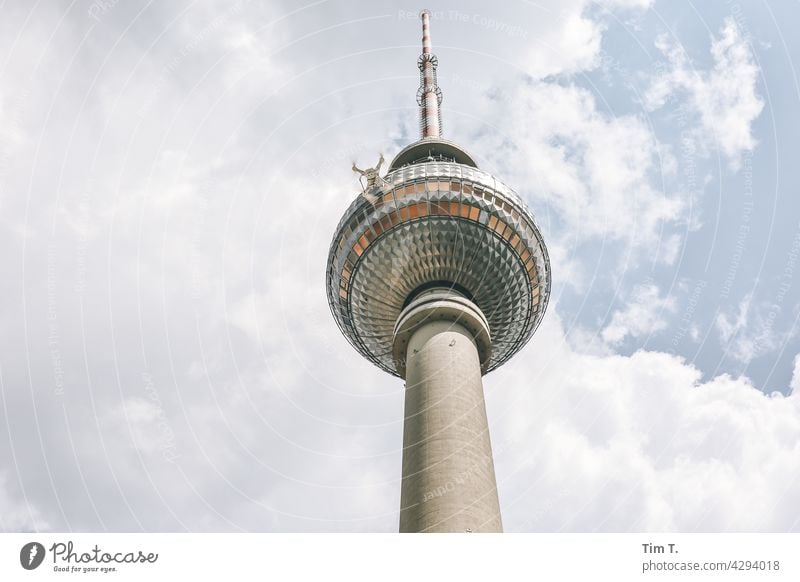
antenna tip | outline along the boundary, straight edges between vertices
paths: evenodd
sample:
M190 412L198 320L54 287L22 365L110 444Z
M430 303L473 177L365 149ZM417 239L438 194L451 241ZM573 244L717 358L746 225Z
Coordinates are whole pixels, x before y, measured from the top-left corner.
M420 17L421 19L425 17L426 15L430 17L431 12L427 9L423 9L420 13Z

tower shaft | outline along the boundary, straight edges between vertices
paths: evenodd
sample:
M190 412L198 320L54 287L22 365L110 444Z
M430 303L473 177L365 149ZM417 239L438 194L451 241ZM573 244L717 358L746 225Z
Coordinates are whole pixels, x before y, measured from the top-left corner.
M400 532L501 532L502 528L481 375L480 336L488 342L488 332L481 312L473 303L448 291L438 291L415 300L400 317L398 339L407 333L405 372L406 380L400 523Z

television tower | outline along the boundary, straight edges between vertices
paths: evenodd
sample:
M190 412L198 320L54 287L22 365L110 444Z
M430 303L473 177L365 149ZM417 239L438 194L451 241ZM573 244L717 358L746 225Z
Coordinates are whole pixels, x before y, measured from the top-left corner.
M519 196L491 174L478 168L473 158L459 146L442 138L440 105L443 97L437 83L437 59L432 51L429 11L422 11L422 53L418 61L421 83L416 97L420 110L421 139L399 151L381 178L379 167L357 171L366 177L363 194L354 199L337 226L328 257L326 279L328 302L337 325L353 347L382 370L405 379L405 401L400 519L400 532L501 532L502 526L481 377L506 362L527 343L542 319L550 293L550 268L547 250L533 216Z

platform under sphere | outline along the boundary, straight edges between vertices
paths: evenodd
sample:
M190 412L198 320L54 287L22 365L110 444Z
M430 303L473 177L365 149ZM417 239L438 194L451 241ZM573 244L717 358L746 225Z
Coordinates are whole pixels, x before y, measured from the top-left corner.
M530 339L545 311L550 289L548 254L533 216L520 197L490 174L470 165L450 161L410 163L395 169L396 159L382 185L373 187L367 196L358 196L345 213L332 240L327 267L327 294L332 313L343 334L360 353L384 370L402 377L402 372L393 358L393 329L399 315L413 294L427 285L452 285L472 300L488 319L491 336L491 353L481 369L483 374L503 364ZM440 143L430 139L432 149Z

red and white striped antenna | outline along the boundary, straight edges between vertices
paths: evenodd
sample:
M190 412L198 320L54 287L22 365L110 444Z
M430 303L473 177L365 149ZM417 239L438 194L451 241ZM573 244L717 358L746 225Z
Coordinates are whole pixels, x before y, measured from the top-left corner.
M430 14L429 10L422 10L421 15L423 36L422 37L422 53L417 61L420 72L420 86L417 93L417 102L420 108L421 138L437 138L441 136L441 118L440 105L442 101L442 93L437 83L437 71L438 62L437 57L433 54L430 31Z

